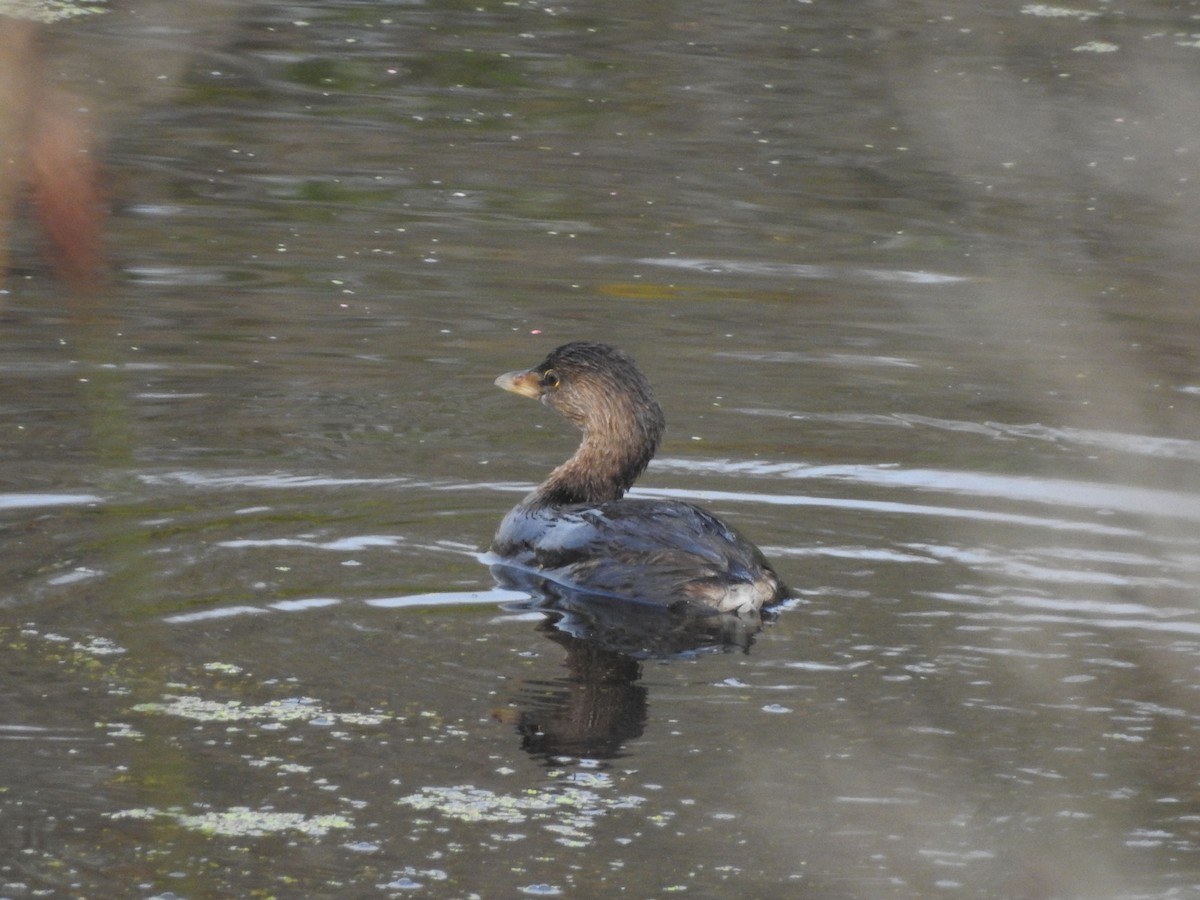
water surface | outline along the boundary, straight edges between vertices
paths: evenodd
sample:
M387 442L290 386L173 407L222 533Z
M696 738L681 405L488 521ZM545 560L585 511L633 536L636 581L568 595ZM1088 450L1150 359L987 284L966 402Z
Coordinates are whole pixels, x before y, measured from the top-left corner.
M55 78L87 101L111 175L115 209L105 228L112 278L92 296L72 296L39 259L32 221L19 209L0 323L0 638L8 675L0 700L0 873L4 896L466 896L1053 897L1185 897L1200 890L1198 519L1197 108L1193 101L1199 6L1056 7L993 1L974 5L716 4L153 4L57 24L45 51ZM734 522L774 560L794 596L764 627L721 650L626 653L553 627L493 581L481 553L505 510L572 449L576 436L545 409L494 389L492 379L579 337L626 347L655 383L671 428L638 493L696 501Z

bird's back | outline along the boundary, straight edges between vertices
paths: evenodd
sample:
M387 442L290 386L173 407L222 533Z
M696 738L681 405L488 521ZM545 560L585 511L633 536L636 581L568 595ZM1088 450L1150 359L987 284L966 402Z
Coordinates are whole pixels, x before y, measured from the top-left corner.
M510 512L501 525L491 548L507 564L524 567L558 583L594 592L664 605L687 603L724 611L752 611L781 598L784 587L759 550L709 512L682 502L627 498L597 505L552 506L524 503Z

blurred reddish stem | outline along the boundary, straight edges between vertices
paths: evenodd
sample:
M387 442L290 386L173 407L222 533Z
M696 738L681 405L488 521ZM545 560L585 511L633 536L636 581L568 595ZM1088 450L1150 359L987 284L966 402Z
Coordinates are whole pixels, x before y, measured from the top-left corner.
M38 225L46 240L47 253L57 272L75 288L84 289L96 285L103 268L101 236L104 213L98 167L92 152L92 138L84 125L78 102L48 78L40 39L40 25L0 16L0 250L0 280L7 274L10 230L21 198L27 193L34 203Z

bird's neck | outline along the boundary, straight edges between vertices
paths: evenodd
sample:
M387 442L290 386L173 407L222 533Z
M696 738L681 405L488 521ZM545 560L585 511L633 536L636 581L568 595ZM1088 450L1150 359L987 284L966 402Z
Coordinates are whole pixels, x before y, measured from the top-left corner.
M583 440L574 455L555 469L528 500L541 505L600 504L621 498L646 468L657 447L661 426L649 430L640 423L620 428L605 427L605 423L591 424L585 429Z

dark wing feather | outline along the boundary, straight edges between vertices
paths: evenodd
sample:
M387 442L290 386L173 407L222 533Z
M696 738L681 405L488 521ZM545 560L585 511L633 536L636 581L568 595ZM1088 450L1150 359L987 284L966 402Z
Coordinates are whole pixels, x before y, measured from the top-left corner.
M688 600L718 607L730 583L763 584L776 600L781 587L759 550L710 513L689 504L675 501L625 499L595 506L516 508L502 524L493 548L496 553L560 583L627 598L670 604Z

